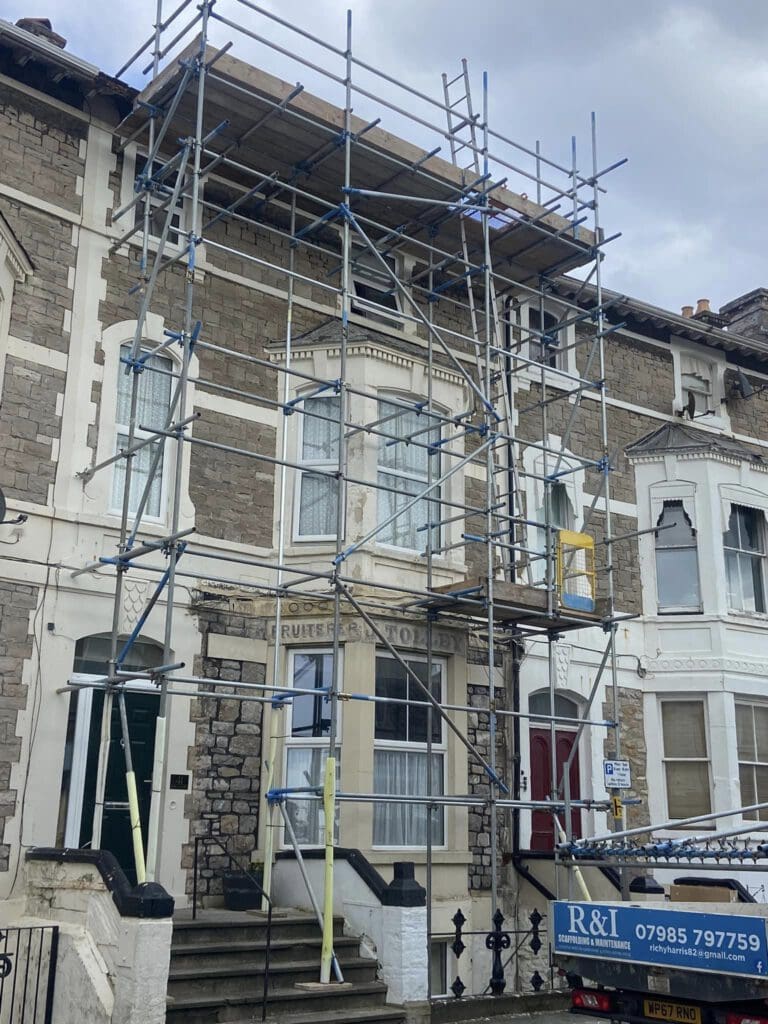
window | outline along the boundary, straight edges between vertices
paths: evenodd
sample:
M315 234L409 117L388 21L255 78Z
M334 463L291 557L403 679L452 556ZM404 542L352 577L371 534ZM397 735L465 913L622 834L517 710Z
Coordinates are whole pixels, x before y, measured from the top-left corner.
M137 442L149 436L154 429L165 429L171 391L172 360L162 355L152 355L147 358L144 370L138 376L138 398L135 437ZM136 513L149 476L153 456L159 452L159 460L146 501L145 514L150 517L161 518L163 509L163 484L165 464L164 438L150 443L135 453L132 460L129 513ZM134 373L125 373L126 365L121 361L118 368L116 414L116 452L127 447L129 442L131 401ZM112 487L111 510L116 513L121 511L125 484L127 459L120 459L114 465ZM130 356L132 345L125 344L120 347L121 360Z
M685 818L709 813L711 809L708 748L707 743L704 704L701 700L684 701L666 701L661 704L663 743L663 756L666 786L668 813L670 818Z
M724 428L728 423L728 414L725 405L724 375L726 366L725 355L695 344L683 342L679 339L672 339L675 393L672 409L681 417L693 420L701 418L709 427Z
M724 535L724 545L729 605L732 610L738 611L765 612L763 563L765 556L763 513L755 509L738 505L732 505L727 529Z
M735 707L736 717L739 776L742 806L768 802L768 704L742 704L737 702ZM746 820L761 821L768 821L768 808L743 814Z
M562 338L565 332L558 328L559 321L557 316L546 310L543 311L543 320L541 309L529 307L528 314L528 325L531 332L529 336L529 358L554 368L562 368L563 354L560 349Z
M297 689L319 691L317 696L303 694L293 697L288 712L288 734L286 740L286 788L323 787L329 745L331 703L327 695L332 683L332 653L323 651L295 652L291 654L291 685ZM286 809L299 845L323 845L325 825L323 806L321 798L286 799ZM339 771L339 752L337 748L337 774ZM334 829L338 834L338 819Z
M376 657L376 696L423 703L423 708L412 704L376 702L375 715L374 790L376 794L425 796L428 792L428 772L431 772L431 791L434 796L444 794L444 733L442 718L433 710L431 725L433 751L429 766L427 749L428 709L424 692L409 676L398 661L384 654ZM424 804L393 803L374 804L373 846L422 847L427 844L427 820L431 818L431 842L439 846L444 844L444 817L442 809L430 812ZM429 690L438 701L442 699L443 663L433 661ZM427 687L428 683L426 660L408 657L406 664Z
M575 519L566 484L562 482L552 482L549 487L549 504L550 512L549 523L557 530L573 530L575 525ZM548 541L556 541L556 536L548 538L548 532L543 524L536 527L536 548L542 555L533 563L533 578L535 583L546 583L547 561L546 557ZM538 523L542 524L546 523L546 514L543 504L537 511L536 517ZM553 575L555 570L553 564Z
M172 194L175 187L177 171L173 171L152 183L150 194L150 212L149 235L155 238L160 238L164 229L169 207L163 205ZM183 200L180 196L172 213L167 239L172 244L179 244L182 228ZM139 181L146 172L147 162L145 155L136 155L135 174L137 186L141 191ZM143 225L144 203L139 201L134 208L134 225ZM154 159L152 169L152 175L158 175L165 163L162 159Z
M574 701L559 693L555 693L554 712L555 717L570 718L576 720L580 718L578 704ZM530 714L550 717L550 694L547 689L533 694L529 697L528 708ZM566 723L559 723L558 728L568 727Z
M449 945L446 940L433 940L430 945L430 987L432 997L449 995L447 961Z
M340 395L310 397L304 401L304 411L301 416L300 461L303 466L321 469L326 473L313 472L309 469L302 469L298 483L298 500L296 536L302 539L327 539L336 537L338 480L327 473L338 471Z
M378 413L382 431L405 440L394 441L386 437L380 437L378 456L378 522L383 523L405 506L412 497L425 490L429 482L430 458L432 480L439 478L441 462L436 449L428 449L427 445L439 442L441 434L440 426L429 413L403 408L385 400L379 400ZM440 518L439 508L440 490L439 486L432 489L428 498L422 499L400 514L378 533L379 542L402 548L424 552L427 546L427 524ZM440 527L434 526L432 533L432 546L437 549L440 543Z
M401 322L399 297L395 283L370 249L353 245L351 267L352 311L368 318L385 322ZM395 258L382 253L382 258L392 272L397 274L397 263Z
M658 607L660 613L689 612L701 612L701 605L696 534L684 509L682 501L669 501L664 503L662 512L657 523L655 542Z

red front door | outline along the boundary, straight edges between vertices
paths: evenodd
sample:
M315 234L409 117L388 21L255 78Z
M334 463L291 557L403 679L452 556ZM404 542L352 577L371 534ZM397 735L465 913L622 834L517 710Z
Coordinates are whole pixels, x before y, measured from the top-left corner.
M531 799L536 800L545 800L550 798L552 789L551 770L551 736L550 729L530 729L530 773ZM531 850L552 851L554 847L553 818L548 811L532 811ZM562 777L562 770L573 746L575 732L557 730L556 735L556 760L559 784ZM570 776L570 792L572 800L580 796L579 779L579 758L577 753L571 765ZM575 809L572 813L572 832L574 837L581 837L581 812ZM565 824L561 815L560 822Z

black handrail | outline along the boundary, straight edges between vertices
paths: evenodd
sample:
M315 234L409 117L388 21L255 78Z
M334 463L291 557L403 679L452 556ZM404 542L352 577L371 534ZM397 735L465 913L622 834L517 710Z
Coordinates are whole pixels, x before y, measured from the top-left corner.
M267 1010L270 965L273 904L271 899L249 867L244 867L237 857L228 850L221 837L208 835L194 837L193 876L192 915L194 921L197 917L199 849L200 845L217 845L228 859L230 864L234 865L245 875L249 878L262 897L268 904L265 957L261 1020L265 1022Z

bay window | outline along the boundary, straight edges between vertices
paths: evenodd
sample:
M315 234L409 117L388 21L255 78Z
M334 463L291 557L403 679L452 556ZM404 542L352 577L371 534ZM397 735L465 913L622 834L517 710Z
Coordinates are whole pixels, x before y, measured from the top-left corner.
M441 431L439 422L427 412L402 407L383 399L378 402L378 418L385 421L380 428L391 437L379 437L377 481L378 485L378 522L383 523L396 513L401 513L378 533L378 540L382 543L410 550L425 551L427 546L427 523L440 520L440 487L436 486L430 492L429 496L418 501L406 511L402 511L412 497L424 491L430 482L430 458L432 481L440 476L441 459L434 448L431 453L427 446L440 441ZM436 525L432 530L432 547L438 547L440 543L440 528ZM393 441L394 436L401 440Z
M329 746L331 703L328 695L332 682L333 657L331 651L293 651L290 658L290 677L292 687L303 690L318 690L317 694L298 694L292 698L288 710L285 763L285 788L323 787ZM322 798L307 794L286 800L286 811L300 845L324 845L325 821ZM337 748L337 784L340 764ZM338 819L334 827L338 832Z
M410 678L404 667L395 659L383 654L376 657L376 696L415 703L375 703L374 792L381 795L412 796L441 795L444 791L444 765L445 751L444 728L441 717L434 711L430 714L426 696L420 686ZM424 802L416 803L393 802L374 804L373 846L422 847L427 845L428 825L430 821L432 843L439 846L444 844L444 814L442 809L429 812ZM430 680L427 661L417 658L406 658L405 663L437 700L442 700L444 663L433 660ZM431 716L431 756L427 748L429 722Z
M155 430L165 428L171 393L173 363L170 358L158 354L147 357L144 370L138 376L138 398L136 420L135 443L145 439ZM132 515L136 512L147 482L153 457L159 452L159 461L151 483L145 506L145 515L158 519L163 515L164 488L163 484L166 466L163 437L141 448L132 457L129 511ZM130 416L134 373L125 373L125 364L121 361L118 368L116 407L116 453L129 446ZM118 514L122 509L127 460L123 458L114 463L112 482L111 511ZM120 349L121 359L128 358L133 347L125 343Z
M661 708L664 771L665 775L668 813L670 819L691 817L709 813L711 808L709 757L704 704L703 700L662 701Z
M658 608L660 613L683 613L698 612L702 611L699 578L698 553L695 532L680 500L665 501L657 525L655 537L655 552Z
M295 537L303 539L331 539L336 537L338 480L330 474L338 470L340 395L321 395L308 398L303 402L303 411L300 415L299 461L302 466L297 485L297 500Z
M741 805L746 806L768 802L768 704L737 703L735 704ZM754 811L744 814L744 819L764 822L768 821L768 807L759 811Z
M753 508L732 504L727 530L723 537L729 602L730 609L737 611L765 612L764 577L765 546L763 512Z

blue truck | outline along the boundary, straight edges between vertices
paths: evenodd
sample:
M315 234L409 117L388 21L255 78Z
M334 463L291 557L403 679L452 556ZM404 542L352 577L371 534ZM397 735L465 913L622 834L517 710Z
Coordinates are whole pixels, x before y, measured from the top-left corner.
M554 966L566 975L571 990L572 1012L632 1024L768 1024L768 905L752 903L595 903L557 900L550 905L549 924L551 954Z

